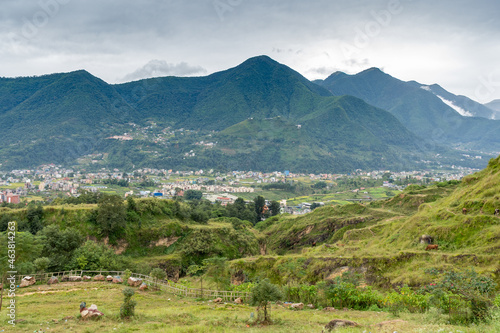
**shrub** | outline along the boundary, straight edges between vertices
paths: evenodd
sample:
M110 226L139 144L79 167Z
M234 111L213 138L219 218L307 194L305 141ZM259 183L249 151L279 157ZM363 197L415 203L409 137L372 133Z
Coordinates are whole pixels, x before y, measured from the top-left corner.
M436 283L423 287L421 291L430 295L430 300L432 304L450 315L450 323L465 324L476 323L487 320L491 318L491 307L493 303L492 299L496 284L491 278L477 274L474 270L471 269L464 272L446 272L442 279Z
M403 309L405 309L412 313L419 312L425 312L429 307L429 300L430 296L425 294L420 294L414 291L405 285L399 291L394 291L388 294L385 298L383 302L385 306L389 308L390 312L396 315Z
M351 308L358 310L366 310L374 305L380 305L382 302L382 296L370 287L362 288L357 287L354 283L348 282L339 277L324 285L324 294L327 300L330 302L331 306L342 308L344 307Z
M120 316L122 319L125 318L129 318L135 315L135 307L137 303L135 300L131 300L132 297L135 293L133 289L131 288L126 288L123 290L124 298L124 303L121 305L120 310Z
M50 264L50 259L46 257L42 257L37 259L33 262L37 272L41 272L42 273L46 271Z
M500 308L500 292L496 297L494 301L494 306L498 308L499 310Z
M315 285L300 284L302 285L293 285L283 286L283 290L286 300L294 302L301 302L307 304L316 304L318 300L318 287Z

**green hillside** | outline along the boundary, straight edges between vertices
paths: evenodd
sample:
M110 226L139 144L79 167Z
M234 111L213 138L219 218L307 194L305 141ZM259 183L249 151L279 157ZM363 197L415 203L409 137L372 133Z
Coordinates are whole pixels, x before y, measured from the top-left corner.
M313 105L315 111L297 119L291 120L281 117L262 119L251 118L224 130L215 136L218 141L218 149L240 169L254 170L259 168L270 169L274 166L278 169L295 169L316 172L327 169L345 172L355 169L383 168L389 166L402 169L416 167L416 162L425 157L418 144L419 139L400 125L396 119L386 112L375 108L356 98L349 96L342 97L328 97L318 98Z
M334 97L325 89L309 81L293 70L265 56L260 56L248 60L236 67L204 77L194 78L167 77L144 80L118 85L110 85L84 71L30 78L0 80L0 99L6 103L0 114L0 129L6 138L0 152L1 168L14 168L50 163L74 165L79 157L99 153L108 155L100 166L116 167L129 169L133 166L175 169L209 168L271 171L286 169L305 172L343 172L358 169L411 169L419 167L418 161L432 158L432 153L446 153L445 149L437 147L429 149L425 141L412 134L392 115L353 97ZM200 149L195 142L210 141L217 142L216 149ZM126 133L133 136L133 141L124 142L107 138ZM171 134L180 128L189 129L193 135ZM150 138L145 133L153 127L158 129ZM194 150L196 158L185 158Z
M275 217L258 224L257 228L266 236L268 251L285 256L247 262L242 268L250 274L265 270L264 276L272 277L278 267L292 267L303 265L303 275L294 276L292 271L284 268L282 275L289 276L292 281L313 283L326 278L342 267L359 272L364 272L365 278L375 284L383 286L408 284L414 286L421 286L448 271L458 271L471 267L500 281L500 216L493 214L500 205L500 157L490 161L487 169L466 178L458 185L442 183L426 188L411 186L403 193L391 199L365 205L355 204L339 207L318 208L308 215ZM439 247L437 251L425 251L426 245L420 241L423 235L430 236ZM463 208L467 210L464 215Z
M106 145L105 138L113 134L115 126L122 124L133 119L133 111L113 89L108 84L84 71L79 71L70 73L51 75L27 79L16 79L22 83L14 88L15 82L8 80L0 81L0 91L7 90L3 98L10 96L18 100L16 104L11 104L12 108L0 114L0 130L4 135L3 144L0 154L3 164L15 166L48 163L74 163L76 158L93 152L97 147L101 148Z
M487 169L465 178L457 189L448 196L433 203L420 205L418 213L404 221L391 223L383 227L372 229L377 237L377 244L373 244L370 240L359 238L354 231L349 237L349 241L364 249L359 252L382 253L391 249L391 251L422 251L422 246L418 241L420 236L425 234L433 237L435 243L439 245L439 253L462 254L468 256L480 255L489 256L500 256L500 216L494 215L495 209L500 206L500 157L490 161ZM498 259L493 265L498 265ZM464 215L463 207L467 210Z
M318 96L330 96L327 90L312 83L298 73L266 56L260 56L252 58L233 68L204 77L194 78L178 78L174 77L156 78L116 85L114 87L131 105L135 105L146 118L155 119L160 118L165 121L172 122L175 126L196 129L221 130L240 122L250 117L265 118L280 116L292 119L313 111L312 101Z
M500 151L500 142L496 134L500 129L500 122L474 117L464 117L447 105L431 91L424 90L418 82L404 82L392 77L376 68L371 68L355 75L348 75L344 73L335 73L323 81L314 81L327 89L334 95L352 95L362 99L370 104L388 111L398 118L406 127L417 135L434 141L434 143L460 146L480 150L487 150L496 152ZM437 92L442 93L442 91L434 87Z

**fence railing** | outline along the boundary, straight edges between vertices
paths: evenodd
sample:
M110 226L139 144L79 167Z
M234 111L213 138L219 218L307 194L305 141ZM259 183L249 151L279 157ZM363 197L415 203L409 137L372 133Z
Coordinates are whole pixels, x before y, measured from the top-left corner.
M136 273L131 273L131 277L139 278L149 286L152 286L176 295L181 296L195 298L221 298L225 301L233 301L238 298L245 300L249 298L251 292L237 291L224 291L196 288L190 288L181 284L179 284L169 280L156 280L152 277L147 275ZM52 276L56 277L62 282L63 277L78 276L80 277L87 276L93 277L100 274L106 276L108 275L124 277L124 271L109 271L101 270L97 271L81 270L72 270L70 271L66 271L43 273L20 275L16 275L16 284L20 284L21 280L26 276L30 276L35 278L37 282L46 283Z

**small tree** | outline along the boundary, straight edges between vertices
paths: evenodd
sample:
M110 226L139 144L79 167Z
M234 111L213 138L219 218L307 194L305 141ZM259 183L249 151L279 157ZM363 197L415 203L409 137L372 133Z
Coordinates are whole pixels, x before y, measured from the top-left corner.
M200 298L203 298L203 275L206 267L201 265L190 265L187 270L187 274L193 276L198 276L200 277L200 281L201 287L200 286L201 292Z
M128 287L123 290L124 298L124 303L121 305L120 310L120 316L122 319L127 318L129 318L135 315L135 307L137 303L135 300L131 300L132 297L135 293L133 289Z
M230 280L228 266L227 258L223 257L215 257L213 258L203 259L202 263L206 271L207 276L211 277L212 281L216 283L219 290L222 290L230 284Z
M127 283L128 285L128 280L131 276L132 275L132 271L130 269L126 269L123 274L123 278L126 284Z
M164 280L166 276L166 272L160 268L154 268L149 275L155 279L155 286L157 289L158 285L158 280Z
M279 287L275 285L270 283L268 279L264 279L255 286L252 290L250 300L250 304L258 307L259 316L260 318L262 309L264 318L260 321L267 323L271 323L270 312L270 308L268 309L268 303L271 301L275 301L283 299L283 295Z

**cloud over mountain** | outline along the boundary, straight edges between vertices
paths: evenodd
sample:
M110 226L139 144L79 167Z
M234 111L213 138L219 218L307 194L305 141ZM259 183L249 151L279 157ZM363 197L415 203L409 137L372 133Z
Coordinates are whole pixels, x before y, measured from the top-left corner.
M125 82L133 81L142 79L147 78L167 76L191 76L204 74L208 71L200 66L192 66L185 62L183 62L176 64L168 63L164 60L153 59L146 64L142 67L129 74L125 75L120 81Z

